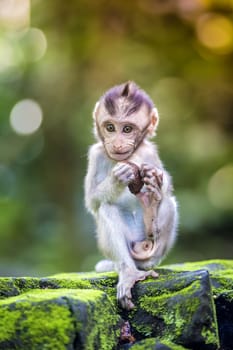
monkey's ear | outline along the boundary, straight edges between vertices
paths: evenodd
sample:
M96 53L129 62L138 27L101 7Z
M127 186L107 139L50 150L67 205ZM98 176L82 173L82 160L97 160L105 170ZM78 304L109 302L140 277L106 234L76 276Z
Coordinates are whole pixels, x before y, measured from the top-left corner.
M152 110L151 115L151 122L148 128L148 136L151 137L155 136L157 127L159 122L159 116L157 108L154 107Z
M95 105L92 116L93 116L94 121L93 132L94 135L97 141L101 140L100 139L97 128L97 115L99 111L100 102L98 101Z
M93 112L93 119L96 120L97 115L100 104L99 100L95 105Z

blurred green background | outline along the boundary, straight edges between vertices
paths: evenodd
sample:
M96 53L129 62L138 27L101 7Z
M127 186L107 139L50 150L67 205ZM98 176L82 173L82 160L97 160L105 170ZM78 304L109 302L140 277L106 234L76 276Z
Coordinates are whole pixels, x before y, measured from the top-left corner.
M180 208L179 236L176 245L165 261L171 263L212 258L233 258L232 210L233 206L232 122L233 104L233 0L168 0L100 1L82 0L58 1L26 0L0 0L0 275L46 275L63 271L79 271L92 270L100 255L97 250L93 220L85 211L83 197L83 181L86 171L88 146L95 141L92 132L92 112L95 102L104 91L112 86L132 79L148 92L154 101L160 113L160 123L156 139L162 160L174 179L174 185Z

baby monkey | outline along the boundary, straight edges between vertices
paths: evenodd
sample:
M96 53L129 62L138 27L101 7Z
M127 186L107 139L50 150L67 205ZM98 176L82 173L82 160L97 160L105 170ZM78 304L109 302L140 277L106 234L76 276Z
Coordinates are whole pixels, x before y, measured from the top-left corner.
M164 168L155 145L147 139L154 136L159 120L158 112L149 96L132 81L113 87L104 94L97 103L93 113L95 135L98 141L89 149L89 161L87 174L85 180L85 200L87 208L95 218L97 229L97 237L99 248L109 260L102 260L96 266L96 271L103 272L115 269L119 275L119 279L117 287L117 297L122 307L131 310L134 306L132 300L131 289L137 281L142 280L149 276L155 278L159 275L151 269L159 263L174 244L178 219L176 202L172 192L172 185L170 176Z

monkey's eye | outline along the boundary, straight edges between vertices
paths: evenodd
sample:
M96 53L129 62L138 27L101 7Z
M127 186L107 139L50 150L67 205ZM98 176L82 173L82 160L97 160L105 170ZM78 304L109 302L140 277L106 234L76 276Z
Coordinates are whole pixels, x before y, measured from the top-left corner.
M115 130L115 128L113 124L110 123L106 125L106 130L109 132L114 132Z
M124 126L123 131L125 133L130 133L133 129L133 127L129 125L125 125L127 126Z

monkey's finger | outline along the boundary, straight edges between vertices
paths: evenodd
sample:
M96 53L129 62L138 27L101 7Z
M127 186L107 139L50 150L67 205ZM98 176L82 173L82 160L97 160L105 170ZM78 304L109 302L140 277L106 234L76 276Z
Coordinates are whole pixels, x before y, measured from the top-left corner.
M145 171L148 171L153 169L155 168L151 165L144 163L141 165L141 169Z
M122 298L126 297L130 299L132 298L131 289L131 288L126 286L123 284L118 284L117 291L117 295L118 299L122 299Z
M121 304L124 309L128 310L128 311L133 309L135 306L132 301L132 300L126 297L121 300Z
M147 176L145 177L154 177L163 175L163 174L162 170L153 166L147 164L143 164L141 168L141 176L143 177Z
M134 173L132 169L120 169L122 170L118 170L114 172L114 175L118 177L123 176L130 177L134 175Z
M123 308L129 310L131 310L134 306L134 305L131 299L132 299L131 288L125 287L125 285L123 284L118 284L117 291L117 297L118 301L122 307Z
M153 186L159 190L161 189L163 182L163 176L159 175L160 176L153 176L151 177L147 176L143 178L143 182L147 185L149 185Z
M115 165L114 170L119 170L123 168L132 168L132 166L126 162L119 162Z
M142 276L141 279L146 279L148 277L158 278L159 274L153 270L147 270L149 271L145 271Z
M148 173L149 172L151 172L156 169L152 166L147 164L142 164L141 169L141 171L142 175Z
M150 192L157 193L158 192L158 188L157 190L156 187L154 185L146 184L145 185L146 192Z
M157 174L156 179L159 187L161 190L161 188L163 184L163 173L162 173L158 175Z
M117 164L113 169L113 174L115 175L119 173L121 173L121 171L125 168L124 164Z
M122 175L117 175L116 178L125 185L127 185L133 181L134 179L134 175L132 174L120 174Z
M154 177L145 177L144 176L143 181L146 185L149 185L156 186L157 182L156 183L156 178Z
M161 197L161 190L157 183L154 181L150 179L145 179L147 180L143 181L145 185L146 189L148 192L152 192L160 195Z
M135 179L135 175L132 170L133 169L128 169L127 171L123 172L115 172L114 176L120 181L126 184L128 184L134 180Z
M120 165L119 167L115 167L113 171L113 172L115 175L120 176L120 175L125 173L129 173L133 174L134 173L132 168L126 164L121 165L123 166Z
M153 186L149 185L146 185L146 191L148 192L152 192L154 197L157 201L160 201L162 199L162 195L161 195L160 191Z
M146 176L147 170L147 165L146 164L142 164L140 171L140 173L141 177L142 177Z
M152 276L150 277L157 278L159 277L159 275L156 271L152 270L150 270L145 273L147 273L147 277Z

